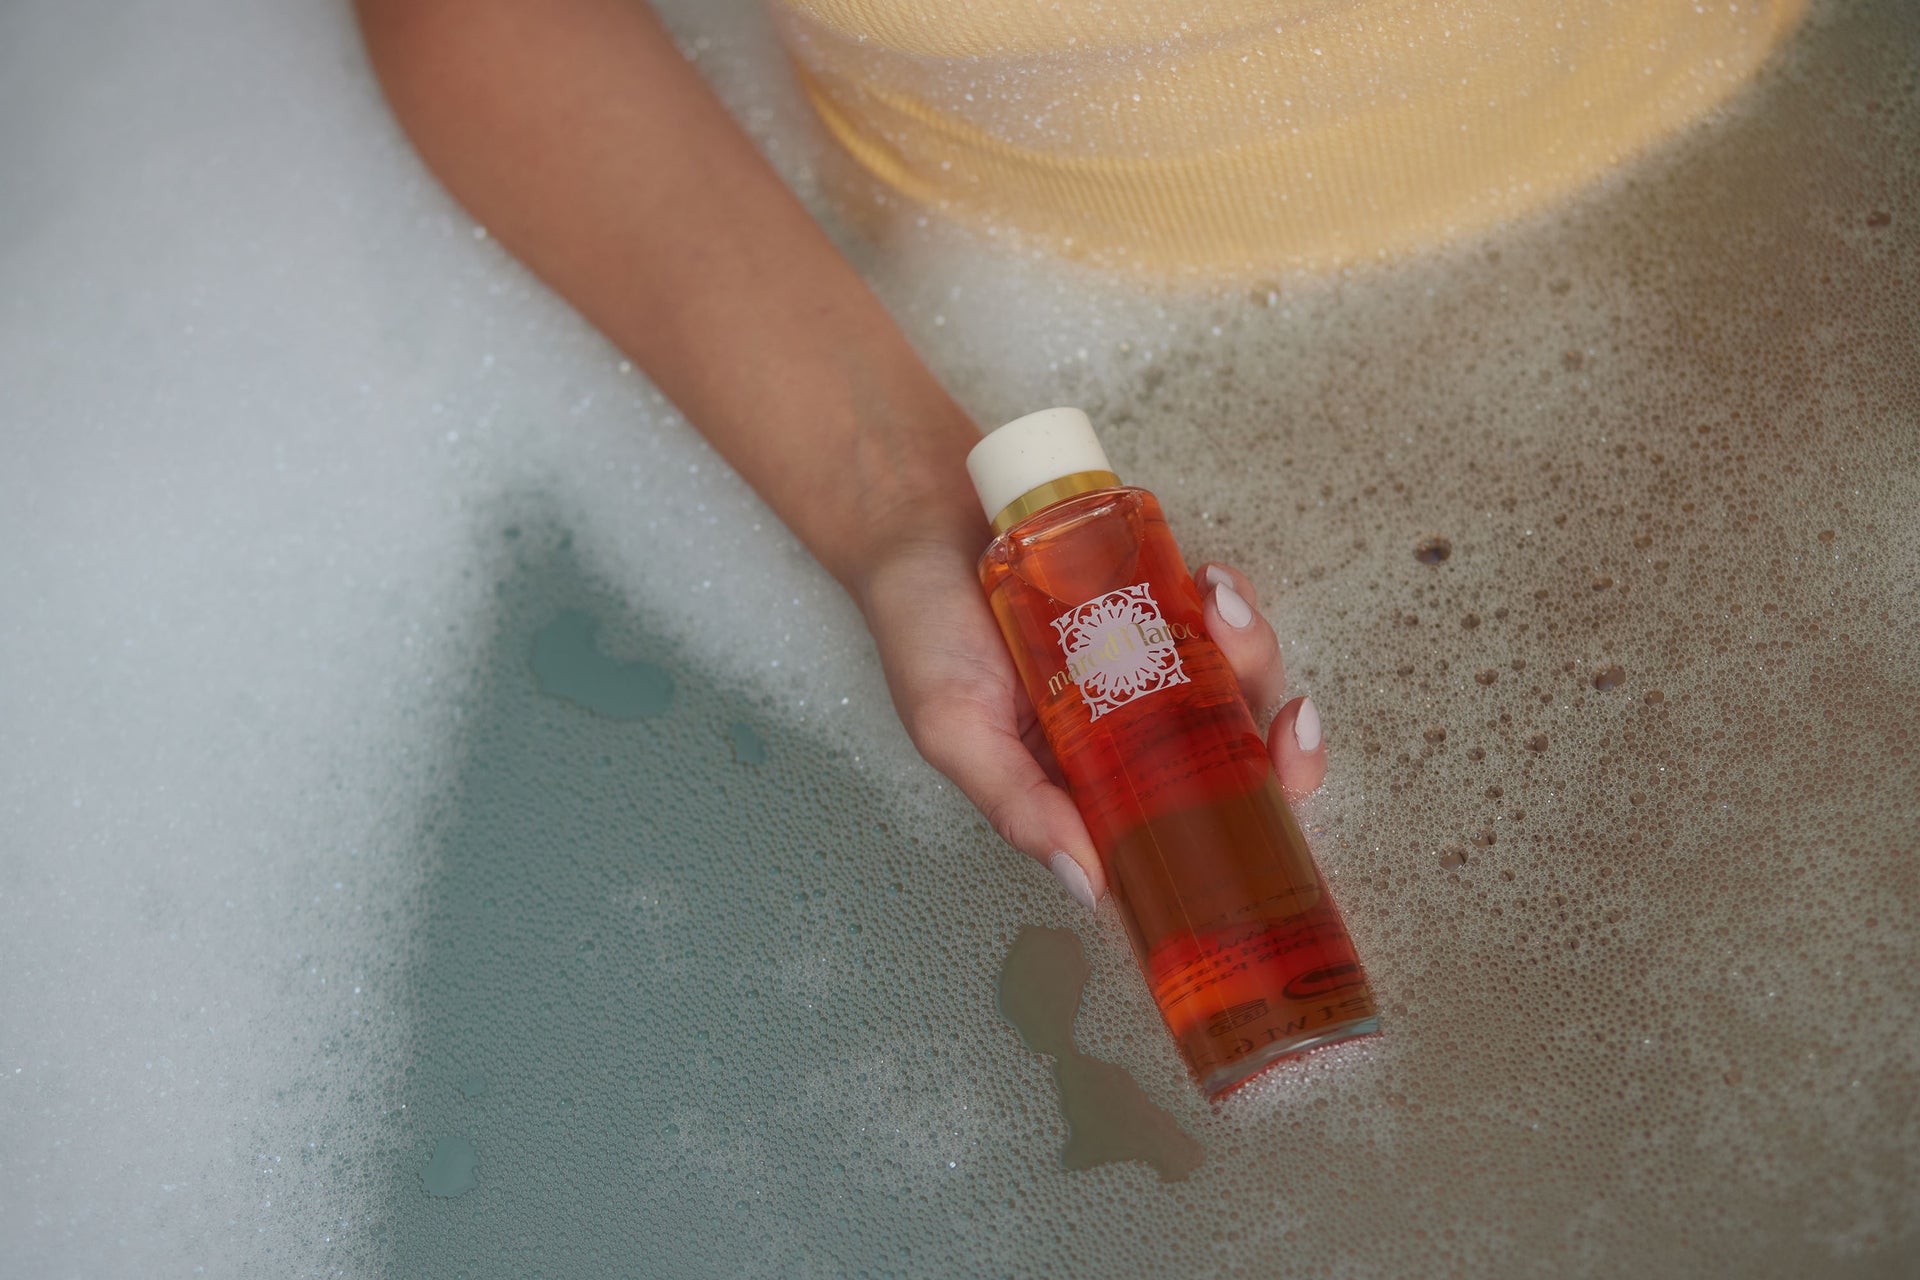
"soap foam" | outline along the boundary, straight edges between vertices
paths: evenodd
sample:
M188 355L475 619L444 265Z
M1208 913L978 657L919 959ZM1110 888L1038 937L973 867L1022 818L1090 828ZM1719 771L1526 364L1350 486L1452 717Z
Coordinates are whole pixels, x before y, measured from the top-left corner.
M0 800L8 822L0 953L13 975L0 1025L0 1234L28 1273L384 1274L454 1263L556 1273L1011 1272L1523 1271L1892 1274L1916 1249L1914 755L1917 446L1913 19L1894 4L1827 7L1780 64L1715 120L1550 216L1394 266L1210 286L1099 277L899 205L819 146L751 5L662 6L755 137L864 267L939 372L986 426L1045 403L1086 406L1123 474L1159 493L1189 554L1242 566L1326 720L1332 775L1303 817L1384 1005L1384 1034L1281 1066L1214 1109L1186 1083L1108 906L1092 925L913 757L839 591L639 374L500 252L424 175L383 109L343 10L199 3L14 6L0 22L0 372L12 417L0 628ZM1075 1033L1082 1052L1125 1067L1208 1155L1180 1185L1131 1163L1063 1174L1050 1070L994 1012L994 977L1020 926L1078 926L1093 966ZM691 748L539 692L532 637L568 608L589 611L608 660L664 665ZM474 1188L436 1199L421 1184L440 1141L472 1143ZM734 756L731 724L762 740L764 763Z

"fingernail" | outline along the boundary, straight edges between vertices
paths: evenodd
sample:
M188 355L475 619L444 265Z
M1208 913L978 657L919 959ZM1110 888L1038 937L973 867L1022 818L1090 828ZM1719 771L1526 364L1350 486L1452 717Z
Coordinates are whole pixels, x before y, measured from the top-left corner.
M1303 699L1295 721L1294 733L1301 752L1310 753L1321 745L1322 737L1321 717L1313 700L1309 697Z
M1216 608L1223 620L1233 629L1242 629L1249 625L1253 618L1252 608L1229 584L1221 583L1215 589L1214 595Z
M1226 586L1231 587L1232 579L1226 570L1219 566L1210 564L1204 569L1202 577L1203 581L1210 586Z
M1052 854L1048 861L1048 867L1065 890L1088 911L1094 910L1095 903L1091 885L1086 873L1070 855L1062 850Z

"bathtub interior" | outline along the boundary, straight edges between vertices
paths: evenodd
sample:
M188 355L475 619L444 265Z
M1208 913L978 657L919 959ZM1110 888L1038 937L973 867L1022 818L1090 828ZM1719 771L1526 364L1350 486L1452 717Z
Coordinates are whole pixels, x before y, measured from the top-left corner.
M0 962L0 1228L18 1274L502 1275L1428 1272L1898 1274L1920 1247L1920 985L1915 955L1920 484L1920 26L1899 3L1819 6L1784 57L1727 109L1550 214L1386 266L1167 288L1075 269L865 192L819 142L751 5L677 2L662 8L757 139L867 270L934 365L984 422L1053 402L1086 406L1124 474L1160 493L1191 557L1232 559L1260 584L1296 686L1324 711L1333 773L1301 813L1383 1001L1383 1034L1286 1063L1217 1107L1187 1084L1108 907L1089 920L912 755L848 602L639 374L500 252L425 176L378 101L344 5L14 4L0 22L0 371L8 465L0 467ZM1065 1172L1052 1072L996 1011L999 964L1022 926L1075 929L1092 967L1075 1032L1082 1051L1121 1066L1205 1151L1184 1180L1130 1161Z

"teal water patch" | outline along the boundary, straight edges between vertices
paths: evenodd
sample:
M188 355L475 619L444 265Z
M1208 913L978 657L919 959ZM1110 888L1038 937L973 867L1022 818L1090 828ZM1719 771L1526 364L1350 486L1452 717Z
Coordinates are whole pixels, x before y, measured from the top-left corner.
M565 609L537 633L532 646L532 665L542 691L614 720L635 720L664 714L672 705L675 693L674 678L662 667L643 660L618 660L602 652L597 644L598 621L591 615L578 609Z
M1060 1156L1061 1167L1078 1171L1111 1162L1138 1160L1152 1167L1163 1181L1183 1181L1203 1163L1204 1151L1167 1112L1156 1106L1125 1069L1079 1052L1072 1031L1090 969L1078 936L1069 929L1029 927L1020 931L1004 962L999 987L999 1008L1029 1048L1052 1057L1061 1110L1069 1129Z
M477 1186L476 1172L478 1159L474 1144L466 1137L455 1136L436 1139L431 1156L421 1174L422 1186L428 1195L441 1198L456 1198Z
M494 637L470 690L450 769L421 839L427 875L415 901L395 905L393 936L406 939L402 969L374 980L406 995L394 1014L407 1028L403 1060L385 1064L392 1184L376 1275L550 1276L1020 1273L1035 1266L1058 1273L1075 1256L1119 1267L1153 1247L1145 1221L1121 1234L1094 1226L1161 1185L1138 1163L1063 1174L1053 1083L994 1012L999 961L1020 923L1076 911L1042 872L1000 844L956 794L941 822L908 816L849 759L805 735L770 699L719 682L583 570L563 534L530 517L499 548ZM1140 987L1132 1025L1151 1035L1157 1095L1187 1104L1186 1123L1206 1117ZM454 1198L422 1193L421 1156L451 1133L477 1151L475 1184ZM1012 1229L1041 1186L1062 1194L1063 1232L1038 1242ZM1116 930L1101 972L1140 985Z
M735 760L739 763L753 765L765 764L769 757L765 741L749 723L738 721L729 726L728 732Z

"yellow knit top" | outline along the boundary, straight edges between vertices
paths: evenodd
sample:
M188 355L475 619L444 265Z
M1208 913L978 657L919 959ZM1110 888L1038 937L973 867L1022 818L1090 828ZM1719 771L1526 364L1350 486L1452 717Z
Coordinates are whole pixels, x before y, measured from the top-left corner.
M1728 97L1790 31L1806 0L776 0L775 14L805 92L827 128L866 168L900 191L962 219L1023 234L1062 252L1118 266L1236 271L1340 264L1404 251L1519 216L1569 192Z

